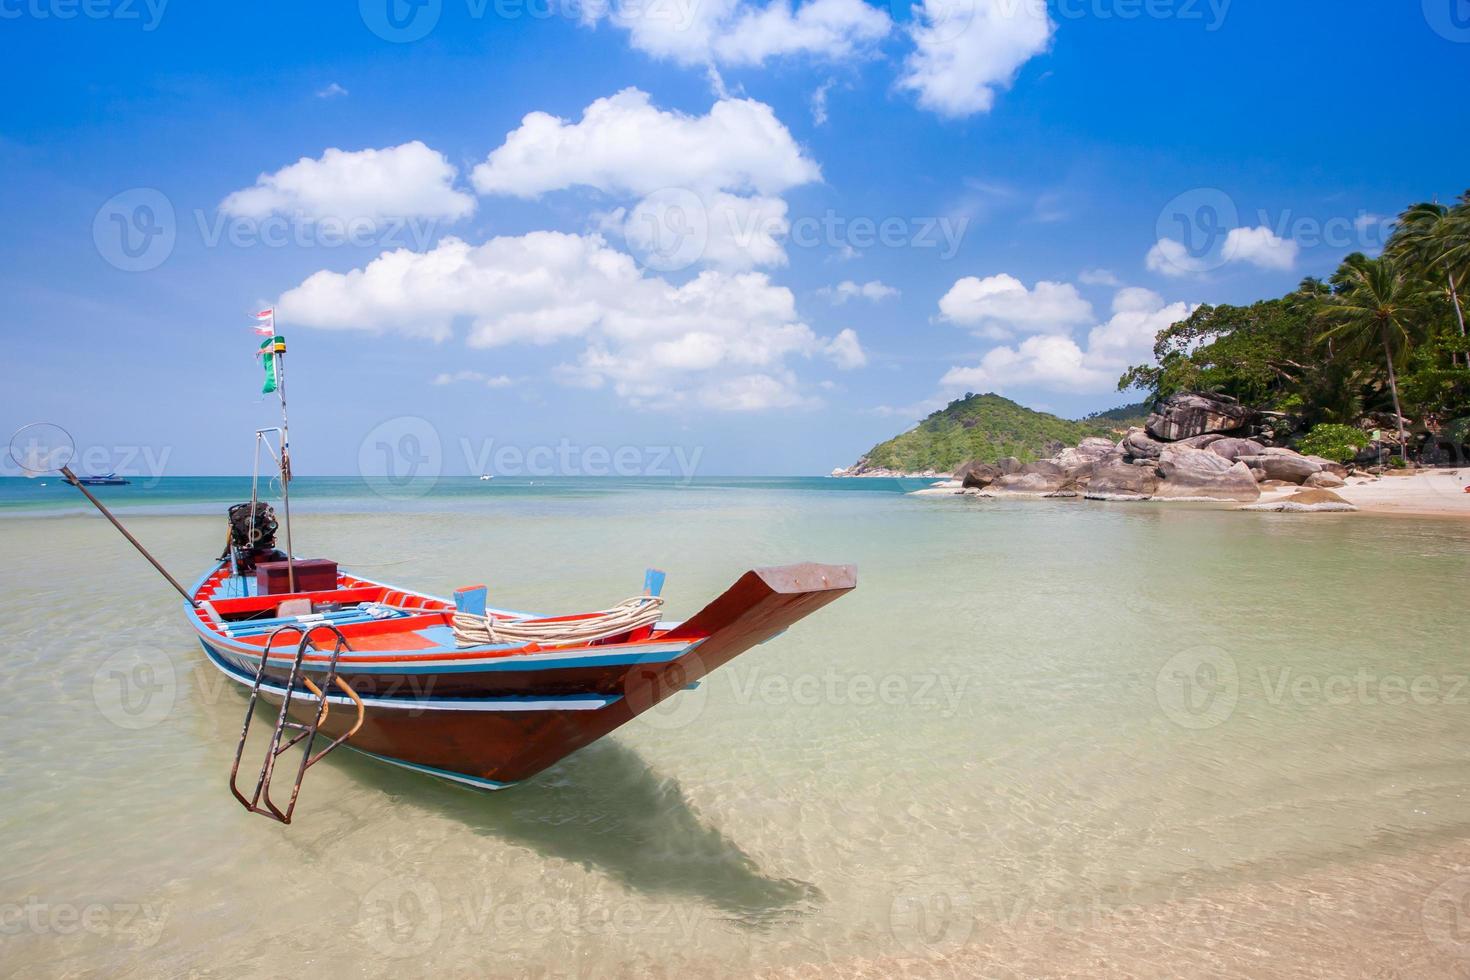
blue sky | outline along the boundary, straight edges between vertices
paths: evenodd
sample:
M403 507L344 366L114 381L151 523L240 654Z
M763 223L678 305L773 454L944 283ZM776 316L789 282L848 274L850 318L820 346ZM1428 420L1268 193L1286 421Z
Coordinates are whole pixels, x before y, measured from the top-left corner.
M1242 302L1283 292L1359 247L1372 252L1402 205L1465 190L1470 142L1470 19L1461 0L1259 3L1182 0L929 0L919 5L816 0L794 6L737 0L633 0L575 9L516 0L215 5L109 0L0 0L0 68L10 93L0 127L10 379L0 399L6 429L42 417L114 458L144 446L174 474L242 472L252 429L274 419L275 403L260 399L249 314L275 303L291 347L288 375L299 473L356 473L380 442L427 431L446 473L470 472L486 447L635 447L680 447L706 474L825 473L965 390L997 390L1023 403L1073 417L1129 400L1111 389L1121 366L1145 359L1150 334L1197 303Z

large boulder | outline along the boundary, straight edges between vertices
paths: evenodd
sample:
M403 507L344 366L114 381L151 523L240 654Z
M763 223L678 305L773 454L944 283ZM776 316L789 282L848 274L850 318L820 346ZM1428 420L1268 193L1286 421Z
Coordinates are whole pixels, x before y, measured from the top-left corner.
M964 464L954 472L954 478L960 481L963 488L973 488L982 489L988 486L1002 474L997 467L979 460L973 460Z
M1084 495L1088 498L1106 500L1146 499L1154 494L1159 481L1158 473L1151 467L1145 467L1128 463L1120 459L1114 459L1098 465L1086 483Z
M1050 493L1061 489L1072 481L1066 471L1056 463L1048 460L1042 460L1026 464L1017 472L1002 475L992 484L996 488L1014 492L1039 493Z
M1251 510L1294 512L1343 512L1356 511L1356 507L1340 496L1327 489L1304 489L1282 499L1248 505L1242 509Z
M1314 488L1333 489L1342 487L1346 485L1346 481L1339 476L1324 469L1307 477L1301 484L1304 488Z
M1138 427L1131 427L1118 446L1127 456L1136 459L1158 459L1166 443L1152 438L1145 429Z
M1179 440L1177 444L1187 448L1204 449L1216 442L1227 438L1223 435L1218 433L1208 433Z
M1153 496L1163 499L1196 498L1253 501L1259 498L1260 492L1255 478L1244 463L1238 462L1233 463L1209 451L1169 445L1162 452L1158 467L1161 479Z
M1208 447L1210 451L1230 461L1234 462L1242 456L1252 456L1262 454L1265 447L1258 442L1248 439L1229 437L1222 437L1210 443Z
M1318 464L1321 469L1341 478L1347 477L1347 467L1341 463L1315 455L1305 455L1304 458Z
M1252 412L1234 401L1220 396L1208 396L1196 393L1177 393L1157 403L1155 412L1148 417L1145 427L1149 436L1167 443L1211 433L1234 433L1246 429L1253 416Z
M1285 481L1299 485L1308 477L1321 471L1321 467L1316 463L1290 451L1269 450L1259 455L1238 457L1238 461L1263 472L1267 479Z
M1019 459L1013 456L1000 458L995 465L1003 475L1013 474L1019 472L1023 465Z
M1088 437L1081 440L1076 448L1079 453L1095 456L1107 456L1115 451L1115 444L1109 439L1098 437Z

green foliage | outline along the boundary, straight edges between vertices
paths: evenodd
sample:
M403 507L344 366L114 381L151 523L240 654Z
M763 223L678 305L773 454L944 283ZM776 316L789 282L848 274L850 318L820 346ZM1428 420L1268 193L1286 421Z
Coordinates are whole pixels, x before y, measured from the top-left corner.
M992 462L1009 455L1028 462L1048 455L1047 443L1054 441L1070 446L1089 436L1116 438L1115 425L1107 421L1071 421L1029 409L997 394L968 394L929 416L916 427L871 449L866 455L870 465L913 472L930 469L951 470L972 459Z
M1110 423L1117 427L1125 429L1131 426L1142 426L1146 418L1150 414L1152 405L1149 400L1129 404L1105 411L1092 413L1086 416L1083 421L1105 423Z
M1335 423L1325 423L1315 426L1297 447L1302 454L1315 455L1341 463L1352 461L1361 449L1371 441L1366 433L1354 427Z
M1291 414L1308 426L1354 423L1367 413L1399 415L1432 429L1451 419L1470 415L1470 348L1463 319L1470 310L1470 195L1468 191L1455 205L1417 204L1404 211L1382 257L1348 256L1328 282L1309 278L1288 295L1243 306L1204 306L1157 334L1153 363L1130 367L1119 380L1119 390L1142 388L1158 398L1187 390L1229 395L1254 408Z

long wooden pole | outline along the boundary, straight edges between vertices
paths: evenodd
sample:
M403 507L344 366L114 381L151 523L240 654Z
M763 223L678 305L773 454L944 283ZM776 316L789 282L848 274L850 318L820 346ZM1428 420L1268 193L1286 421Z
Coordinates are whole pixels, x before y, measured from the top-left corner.
M86 487L67 466L63 465L60 469L60 473L70 484L78 489L112 524L153 566L191 606L197 607L198 603L187 591L116 518Z
M272 309L271 319L272 329L272 355L275 360L277 393L280 401L282 416L282 427L280 461L283 505L286 529L288 580L288 592L295 593L294 568L294 555L289 498L289 484L291 477L289 439L289 428L285 390L284 361L283 353L276 351L278 346L274 310Z

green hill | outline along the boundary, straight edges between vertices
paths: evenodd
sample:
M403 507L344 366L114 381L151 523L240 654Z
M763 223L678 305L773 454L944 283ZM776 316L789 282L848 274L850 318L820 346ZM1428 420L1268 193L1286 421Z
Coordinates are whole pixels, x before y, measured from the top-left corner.
M1087 420L1073 421L1032 410L996 394L968 394L929 416L914 428L874 447L865 457L867 466L915 472L927 470L952 470L963 462L975 459L992 462L1008 455L1027 461L1048 457L1058 443L1072 447L1088 436L1116 438L1134 416L1136 406L1126 406ZM1122 416L1114 421L1114 412Z

